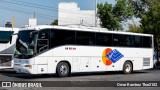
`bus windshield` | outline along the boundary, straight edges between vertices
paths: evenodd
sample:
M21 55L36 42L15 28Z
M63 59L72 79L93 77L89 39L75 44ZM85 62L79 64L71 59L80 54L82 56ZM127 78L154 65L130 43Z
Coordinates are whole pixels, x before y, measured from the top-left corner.
M0 43L8 43L9 42L11 38L13 33L15 32L13 31L0 31Z
M18 37L16 42L16 46L15 57L20 58L24 57L22 58L28 58L32 56L33 56L34 52L33 53L34 49L35 39L34 40L35 36L32 36L31 33L32 32L36 31L34 30L23 30L18 32Z

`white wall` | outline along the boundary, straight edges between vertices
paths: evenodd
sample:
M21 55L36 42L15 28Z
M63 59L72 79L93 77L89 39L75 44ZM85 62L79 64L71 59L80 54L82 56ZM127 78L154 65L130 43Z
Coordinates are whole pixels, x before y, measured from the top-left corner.
M29 27L36 26L37 24L37 19L35 18L29 18Z
M80 25L80 24L88 26L95 26L95 11L93 10L80 10L80 8L79 8L77 3L75 2L61 2L60 4L59 2L58 9L59 7L58 16L58 25Z

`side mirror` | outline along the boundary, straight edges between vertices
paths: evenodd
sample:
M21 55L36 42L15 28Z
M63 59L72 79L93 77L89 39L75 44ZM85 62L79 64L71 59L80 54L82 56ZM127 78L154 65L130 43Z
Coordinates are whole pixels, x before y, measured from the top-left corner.
M10 36L10 45L12 42L12 37L14 34L13 35L14 31L11 31L10 34L11 38Z
M12 35L10 38L10 45L12 42Z
M18 33L14 33L16 34L12 34L10 38L10 45L12 42L12 38L14 35L18 35Z

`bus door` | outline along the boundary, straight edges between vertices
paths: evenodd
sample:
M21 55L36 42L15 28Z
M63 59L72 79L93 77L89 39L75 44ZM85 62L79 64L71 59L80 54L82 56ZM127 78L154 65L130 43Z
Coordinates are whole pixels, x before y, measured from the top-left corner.
M37 54L44 51L49 49L49 30L41 30L38 35L37 44L37 49L36 47Z

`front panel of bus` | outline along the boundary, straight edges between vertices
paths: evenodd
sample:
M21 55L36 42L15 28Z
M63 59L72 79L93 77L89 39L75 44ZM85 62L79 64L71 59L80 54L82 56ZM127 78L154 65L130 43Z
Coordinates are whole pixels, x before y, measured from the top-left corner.
M14 45L10 43L12 36L14 32L15 31L7 31L1 30L0 33L0 69L5 68L11 68L12 66L12 62L14 50Z

